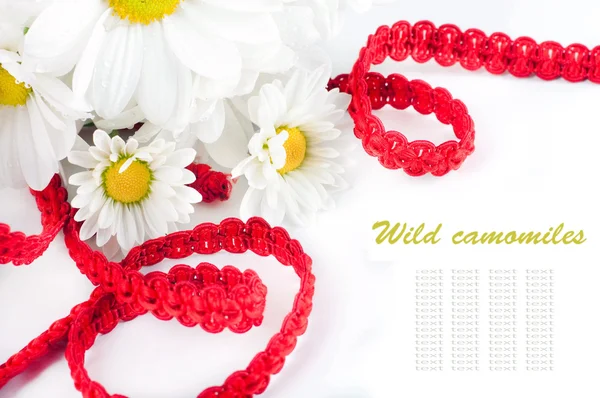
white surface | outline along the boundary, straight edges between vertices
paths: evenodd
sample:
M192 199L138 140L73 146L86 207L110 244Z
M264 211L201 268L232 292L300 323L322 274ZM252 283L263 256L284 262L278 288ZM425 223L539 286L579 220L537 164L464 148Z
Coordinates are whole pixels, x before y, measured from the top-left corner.
M318 225L302 230L290 229L313 258L317 282L314 310L308 331L264 396L292 398L484 397L526 396L532 398L597 397L600 350L597 334L600 313L597 308L599 214L598 169L600 86L589 83L549 82L468 72L456 67L444 69L433 63L418 66L409 60L401 64L387 63L378 70L403 73L449 89L453 95L466 103L477 125L477 150L458 171L441 178L411 178L399 171L386 170L360 150L355 153L358 166L351 174L353 188L340 197L338 209L320 216ZM414 273L416 268L519 268L552 266L557 272L556 371L548 373L421 373L414 371ZM98 341L86 357L90 374L111 392L136 397L189 397L224 380L233 370L243 368L277 330L299 286L292 272L273 261L250 255L238 256L221 255L180 260L192 266L205 259L221 266L228 264L255 269L270 289L264 325L243 336L226 333L216 336L146 316L121 326ZM514 38L525 34L539 41L582 42L591 48L599 43L600 2L588 0L485 0L402 1L373 10L366 15L349 17L342 35L326 47L334 59L336 73L348 72L360 48L377 26L405 19L414 22L424 19L492 32L504 31ZM59 238L42 258L29 267L0 266L0 362L6 359L89 295L92 286L77 271ZM564 221L572 229L584 229L589 242L579 247L457 247L449 244L449 233L460 229L477 230L547 229ZM10 382L0 393L0 397L78 397L61 352L52 359ZM428 225L444 223L444 241L435 247L417 246L374 247L371 225L381 219ZM448 128L413 112L381 112L388 127L397 127L411 138L424 137L438 143L451 136ZM0 219L28 232L36 232L37 218L33 201L25 192L11 192L1 191ZM239 185L230 204L199 207L194 221L216 221L235 214L244 186ZM153 269L166 270L177 262L169 261Z

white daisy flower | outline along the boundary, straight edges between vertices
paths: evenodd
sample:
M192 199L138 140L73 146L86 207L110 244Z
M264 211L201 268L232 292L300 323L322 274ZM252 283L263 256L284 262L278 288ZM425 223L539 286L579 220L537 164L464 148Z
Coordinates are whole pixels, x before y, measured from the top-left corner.
M69 162L89 170L72 175L69 180L70 184L78 186L77 195L72 201L72 206L79 209L74 217L76 221L84 221L80 231L81 239L86 240L96 234L96 244L100 247L104 246L112 236L115 236L121 248L127 250L150 239L165 235L172 227L172 223L188 223L190 219L189 214L195 212L192 204L200 202L202 198L199 192L185 185L195 181L194 173L184 168L194 160L196 154L193 149L175 150L175 143L159 139L144 147L140 147L137 141L131 138L126 142L117 135L111 139L107 133L98 129L93 136L94 145L87 151L74 151L69 154Z
M121 114L132 102L137 104L148 121L163 127L173 119L183 118L179 125L186 124L185 115L194 98L213 99L251 89L259 72L279 72L290 67L295 57L294 52L281 41L279 30L273 15L281 11L284 0L61 0L55 2L40 14L29 30L25 43L25 52L36 64L39 70L61 75L74 69L73 86L75 93L87 98L101 118L110 120Z
M341 163L342 147L341 131L342 125L349 126L346 110L350 101L350 96L337 90L327 91L326 86L330 76L326 67L322 67L310 74L298 69L284 86L279 80L263 86L258 96L249 100L249 112L251 119L260 129L250 140L248 147L250 155L231 171L233 177L246 176L249 186L241 205L241 215L245 218L259 214L275 225L287 217L292 223L307 224L319 209L330 209L335 204L330 193L346 187L346 182L341 176L345 171Z
M16 14L11 24L5 24L0 20L0 186L21 187L27 185L36 190L42 190L47 186L53 175L59 171L59 160L65 158L71 149L78 131L77 125L79 120L88 118L90 109L81 101L77 101L70 89L59 79L39 73L32 73L30 68L24 63L20 54L12 50L17 50L21 45L24 33L22 14ZM0 14L3 20L8 18L12 9L0 4Z

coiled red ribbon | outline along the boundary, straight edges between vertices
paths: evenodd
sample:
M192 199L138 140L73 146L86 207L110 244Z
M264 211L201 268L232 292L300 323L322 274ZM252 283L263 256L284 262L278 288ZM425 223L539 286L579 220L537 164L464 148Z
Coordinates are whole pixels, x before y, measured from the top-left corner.
M83 274L95 285L99 285L89 300L75 307L69 316L58 321L0 367L0 387L27 368L32 362L46 355L51 348L66 340L67 344L66 358L71 368L75 386L86 397L112 397L98 382L92 382L83 367L84 351L90 348L98 334L109 333L121 320L128 321L149 312L161 320L176 319L186 327L199 325L207 332L218 333L227 328L239 334L261 324L265 305L266 289L254 271L242 272L231 266L219 270L214 266L204 262L195 268L184 265L173 267L168 273L154 272L144 275L139 271L142 267L156 264L165 258L180 259L195 254L212 254L222 250L235 254L243 253L249 250L260 256L273 256L284 265L292 267L301 280L300 288L291 311L283 322L280 332L273 336L265 350L257 354L246 369L235 372L220 386L207 389L198 397L246 397L262 393L269 384L270 376L282 370L285 359L294 349L299 336L305 332L312 305L315 278L312 272L312 260L304 252L299 242L290 238L283 228L270 226L261 218L252 218L245 223L237 219L228 219L217 225L208 223L199 225L192 230L179 232L147 242L136 248L120 263L109 262L102 253L94 251L78 237L79 226L71 217L65 229L65 240L70 254Z
M43 230L41 234L37 235L28 236L21 232L11 232L10 226L6 224L0 223L0 264L6 264L11 262L16 266L29 264L42 255L63 227L69 215L70 207L67 201L67 191L61 186L60 177L55 175L47 187L41 192L31 190L32 195L35 197L37 206L41 213L41 221Z
M420 80L410 81L400 74L395 74L385 77L378 73L369 72L371 65L381 64L388 57L396 61L402 61L410 57L417 62L424 63L432 59L444 67L458 63L467 70L473 71L483 67L492 74L501 74L507 71L514 76L521 78L536 75L545 80L560 78L576 83L587 79L595 83L600 83L600 45L591 50L580 44L572 44L565 48L552 40L537 44L532 38L522 37L512 41L505 33L494 33L489 37L477 28L462 32L456 25L446 24L437 28L432 22L422 21L412 25L404 20L390 26L381 26L368 40L350 74L338 76L330 81L329 88L336 88L353 95L349 111L355 123L355 135L362 141L365 151L370 155L378 158L381 164L388 169L402 169L411 176L420 176L430 173L436 176L442 176L452 170L458 169L469 155L473 153L475 136L474 125L465 105L460 101L454 99L446 89L434 88ZM441 123L452 126L458 141L449 141L437 146L429 141L421 140L410 142L398 131L387 131L379 118L371 112L389 104L396 109L405 109L411 105L420 113L426 115L433 113Z

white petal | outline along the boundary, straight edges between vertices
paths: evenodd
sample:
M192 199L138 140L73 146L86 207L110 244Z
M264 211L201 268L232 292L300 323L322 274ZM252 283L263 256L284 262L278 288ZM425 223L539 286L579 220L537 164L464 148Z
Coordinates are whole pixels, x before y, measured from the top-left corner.
M102 247L108 242L112 235L111 234L110 229L98 229L96 236L96 244L98 247Z
M86 220L90 217L91 217L93 213L89 211L89 207L85 206L83 207L77 211L73 218L76 222L81 222Z
M117 235L119 229L122 222L124 206L123 204L117 202L113 202L114 210L114 216L112 221L110 225L110 229L111 229L113 235Z
M287 111L287 102L285 97L283 93L275 84L271 84L262 87L260 94L265 100L264 105L267 106L270 111L270 118L274 121L273 125L277 126L281 125L280 121L282 120L284 116Z
M317 167L311 168L307 167L303 167L303 172L312 179L320 183L328 185L332 185L335 183L335 179L333 175L326 169Z
M56 130L62 130L66 129L65 121L58 117L48 106L44 101L41 96L38 92L34 91L34 97L36 104L45 120L52 127Z
M256 157L252 156L250 156L241 161L239 164L234 167L231 173L232 174L232 178L237 178L245 173L247 167L250 163L256 159Z
M328 92L329 102L335 105L336 109L347 110L350 104L351 100L351 95L344 93L339 93L339 89L335 89Z
M194 189L190 187L185 186L173 187L177 193L177 197L189 203L200 203L202 200L202 196L199 192Z
M98 220L97 220L99 228L108 228L115 222L115 217L116 207L121 205L116 203L112 200L108 200L102 209L100 210Z
M167 46L164 36L162 25L158 22L143 27L143 35L144 47L143 64L136 98L147 119L157 125L164 125L174 113L177 100L177 67L175 63L175 57Z
M261 216L266 219L267 223L268 221L270 225L277 225L281 223L285 215L285 207L282 203L278 206L271 206L268 200L268 194L263 197L261 203Z
M167 223L170 222L174 222L178 220L179 216L176 210L172 203L166 198L158 197L160 196L155 196L154 199L155 204L157 205L165 219Z
M121 256L124 254L122 249L119 245L116 238L112 234L111 236L108 241L101 249L105 256L110 260L117 261L117 257L120 255ZM113 232L109 230L109 235Z
M145 233L145 226L146 224L143 218L143 212L141 207L138 203L130 207L136 226L136 230L137 234L135 238L136 243L143 244Z
M331 71L332 65L326 63L310 73L308 76L306 85L309 93L320 92L327 92L323 90L325 90L331 76Z
M191 125L192 132L204 143L213 143L218 140L222 133L225 126L225 108L223 100L220 100L216 102L214 110L206 118L206 120L201 120Z
M46 124L46 128L49 140L50 140L56 159L61 160L65 158L74 145L77 135L77 129L74 121L66 121L64 125L60 130L49 124ZM37 109L44 109L43 105ZM44 108L48 110L50 109Z
M340 153L336 150L332 148L326 147L318 147L318 146L311 149L311 156L321 157L328 158L336 158L340 156Z
M184 9L192 15L192 20L204 29L216 35L231 41L239 42L258 43L270 43L279 41L279 31L273 17L270 13L255 13L251 15L236 9L230 9L226 10L221 7L223 6L215 7L205 4L196 5L193 1Z
M17 140L15 136L20 133L17 128L18 122L18 117L17 108L7 107L0 107L0 187L4 185L10 187L25 187L26 185L21 169L17 147Z
M188 185L193 183L196 181L196 177L194 173L189 170L183 168L182 173L182 177L179 182L179 184Z
M118 171L120 175L121 174L124 173L131 165L134 162L135 158L133 157L131 157L127 159L121 166Z
M278 134L268 139L268 142L269 148L283 147L284 143L289 139L289 133L287 129L283 130L281 130Z
M98 129L93 134L93 142L95 147L107 154L107 155L111 153L111 139L109 135L105 131Z
M130 208L124 208L122 215L122 221L123 222L119 223L120 227L117 232L117 239L119 243L123 249L128 250L134 246L135 240L138 234L136 225L134 217L131 212Z
M291 192L292 196L302 204L307 207L312 211L316 211L321 207L320 198L316 190L302 175L300 171L291 171L284 176L285 180L292 189Z
M178 99L174 115L169 122L167 127L174 132L180 132L186 128L190 121L190 116L193 99L193 93L194 95L192 73L189 68L184 65L179 61L177 64L177 71Z
M248 134L252 133L252 128L251 124L241 121L228 104L225 107L226 123L222 135L216 142L209 144L205 144L206 149L211 158L221 166L229 168L233 168L245 158L248 156Z
M154 171L154 177L158 180L170 183L176 183L181 179L183 175L183 171L179 168L167 166L164 166Z
M284 89L284 94L286 98L287 103L290 108L293 108L299 105L303 105L298 103L298 98L303 100L306 96L306 87L305 82L306 78L306 73L296 70L291 76L287 82Z
M103 46L101 59L97 59L96 68L93 78L93 88L92 92L95 109L99 116L105 119L115 118L122 112L130 101L138 86L143 58L143 49L144 45L141 27L137 25L121 25L112 29L108 34Z
M241 75L237 74L221 79L208 78L203 76L195 75L194 82L195 95L197 98L209 100L219 99L235 95L244 88L241 87L248 84L248 75L242 71Z
M107 159L109 155L95 146L91 146L88 150L91 155L99 162L103 162Z
M79 1L65 1L55 2L51 5L37 18L28 31L25 40L26 55L41 60L49 60L63 57L76 48L78 43L84 42L90 33L94 23L106 8L102 1Z
M278 200L279 184L274 184L267 186L267 187L265 191L266 195L265 196L266 202L270 208L277 208L280 203L278 203L279 201ZM284 204L282 203L280 204L282 205ZM284 206L280 207L284 208Z
M90 211L95 212L99 211L105 204L107 202L107 198L104 193L103 189L99 187L92 195L91 200L89 204Z
M152 193L155 193L163 197L171 197L176 195L177 194L175 190L168 184L164 182L156 180L152 182L152 187L151 189Z
M259 73L255 71L242 70L242 74L239 81L237 86L232 94L232 95L237 96L242 96L247 94L251 92L256 87L258 78L259 78Z
M144 114L139 106L135 106L131 108L126 110L117 116L109 120L101 119L97 119L93 121L96 127L105 131L109 131L121 129L128 129L133 127L137 123L142 122L145 118Z
M157 206L155 202L155 198L151 196L148 200L144 202L143 206L143 210L144 218L149 229L147 232L152 238L155 238L165 234L167 230L167 223L163 216L163 212L161 208Z
M56 110L63 114L67 117L75 119L82 119L91 116L85 112L91 111L90 106L82 100L75 97L70 88L62 80L46 75L37 74L33 85L35 90L39 92L45 101L49 103Z
M283 73L295 65L298 58L295 51L287 46L277 42L266 44L255 44L239 43L237 46L243 60L244 68L253 71L259 71L264 73L275 74Z
M265 147L268 142L268 137L275 135L275 131L273 128L273 135L269 131L265 129L261 129L258 133L254 134L250 139L248 143L248 149L251 155L258 157L260 161L264 161L268 155L267 151Z
M19 115L18 125L19 133L17 137L19 156L22 167L23 174L27 183L32 189L40 191L44 189L48 184L53 175L58 172L58 162L51 145L43 119L34 101L27 101L27 107L20 107L17 111Z
M242 200L240 207L240 215L243 220L246 220L259 214L260 214L262 198L264 191L255 189L251 187L249 187Z
M316 42L321 37L317 29L314 22L315 17L314 13L309 7L299 6L287 5L282 12L274 15L281 34L282 41L294 48L304 48Z
M168 155L166 159L166 164L172 166L182 168L186 167L194 161L196 157L196 151L191 148L184 148L186 149L181 149L174 152Z
M138 140L132 139L131 138L126 142L125 153L125 154L130 155L134 155L137 150L139 145L137 141Z
M181 13L176 13L163 19L163 24L167 40L171 49L183 64L200 75L218 79L225 78L231 76L240 76L242 64L240 56L235 45L229 41L214 38L206 37L200 34Z
M161 127L153 124L149 122L145 122L141 128L137 130L133 137L138 141L144 143L148 142L154 137L161 131Z
M98 230L98 226L97 221L98 217L98 213L94 213L90 218L86 219L81 227L80 232L80 239L85 241L91 238Z
M180 216L193 213L194 211L194 206L190 203L177 196L173 196L175 197L169 198L169 199L175 208L178 212ZM182 222L180 218L179 222Z
M279 194L286 206L288 215L291 213L300 213L300 207L296 199L293 198L292 194L292 190L290 186L284 181L284 183L280 184Z
M153 159L158 159L163 157L165 156L157 155L152 155L147 152L143 151L137 151L134 156L135 159L147 162L153 162Z
M167 158L166 156L153 156L155 157L150 157L152 158L146 161L150 161L150 162L149 166L151 170L155 170L161 167L166 164Z
M76 65L73 76L73 83L72 83L74 94L81 98L85 98L87 92L92 80L97 59L101 51L104 40L106 39L107 33L104 23L109 15L113 12L112 9L107 9L101 16L94 26L91 36L82 54L81 58Z
M85 171L83 172L76 173L72 175L71 175L69 179L69 183L73 185L79 186L91 181L93 181L92 172L90 171Z
M0 49L0 63L2 63L3 64L5 69L7 64L11 64L15 66L19 66L19 65L22 60L18 53L1 48ZM15 76L15 75L11 73L11 75Z
M263 173L263 163L251 163L247 168L245 174L248 180L248 184L252 187L258 189L263 189L268 185L268 181Z
M284 147L282 146L275 146L271 148L270 149L270 154L272 163L274 168L278 170L284 167L286 163L287 157L287 153Z
M117 135L117 136L111 138L111 154L115 154L119 155L122 154L125 148L126 144L124 140L121 137Z
M267 181L269 181L269 186L273 184L278 182L278 179L279 175L275 166L269 162L264 162L262 165L262 170L263 174Z
M325 138L327 137L326 133L333 130L335 126L333 122L322 120L316 120L304 124L300 126L302 131L308 136L312 136L320 138ZM334 136L335 139L340 133L338 129L337 136Z
M94 181L96 180L91 180L80 186L78 188L76 192L81 195L85 195L93 193L98 187L98 184Z
M279 11L282 9L281 0L209 0L203 0L208 4L209 4L231 10L239 11L260 12L270 12Z
M76 195L71 202L71 206L76 209L82 209L88 205L92 199L94 193L89 193L91 194L81 195Z
M253 107L256 109L255 121L260 127L271 126L279 126L281 120L285 114L287 109L285 97L274 84L268 84L263 86L260 91L258 105Z

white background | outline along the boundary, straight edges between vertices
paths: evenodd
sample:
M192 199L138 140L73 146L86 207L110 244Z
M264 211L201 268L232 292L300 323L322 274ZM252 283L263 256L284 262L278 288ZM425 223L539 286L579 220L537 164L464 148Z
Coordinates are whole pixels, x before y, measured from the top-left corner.
M412 178L399 171L388 171L358 149L355 154L357 166L348 174L353 188L339 197L337 210L321 215L316 226L289 230L313 258L317 287L309 329L264 396L290 398L485 397L526 396L530 398L597 397L600 354L598 296L598 203L600 86L589 83L548 82L464 71L458 66L445 69L432 62L423 66L407 61L401 64L387 62L377 69L386 73L398 72L448 89L466 103L477 125L476 151L459 171L440 178L428 177ZM554 373L470 373L421 373L414 371L414 277L416 268L553 268L556 273L556 363ZM278 329L299 286L294 274L274 261L253 256L216 255L209 258L197 256L179 262L195 265L201 261L255 269L269 288L267 312L263 326L241 336L228 333L209 335L198 328L187 329L175 322L161 322L149 315L123 325L97 342L87 355L87 366L92 378L101 382L111 392L136 397L193 397L208 386L219 384L236 369L242 369ZM337 73L348 72L368 34L383 24L428 19L439 25L445 23L492 32L501 30L515 38L524 34L539 41L554 40L564 45L579 41L591 48L600 43L600 2L588 0L451 0L401 1L372 10L366 15L350 16L341 36L327 45ZM0 362L8 358L78 303L87 299L92 287L76 269L59 237L44 256L29 267L0 266ZM570 229L584 229L588 242L576 247L459 247L449 244L451 234L458 230L545 230L562 222ZM57 354L9 383L0 393L0 397L78 397L61 352ZM386 249L374 246L373 222L383 219L432 226L443 223L442 242L434 247L397 245ZM397 128L412 139L422 137L440 143L453 136L449 128L415 112L380 111L389 128ZM25 191L0 191L0 220L28 233L40 231L33 200ZM229 204L199 206L194 221L217 221L236 214L245 186L239 183ZM170 261L153 268L165 271L177 262Z

